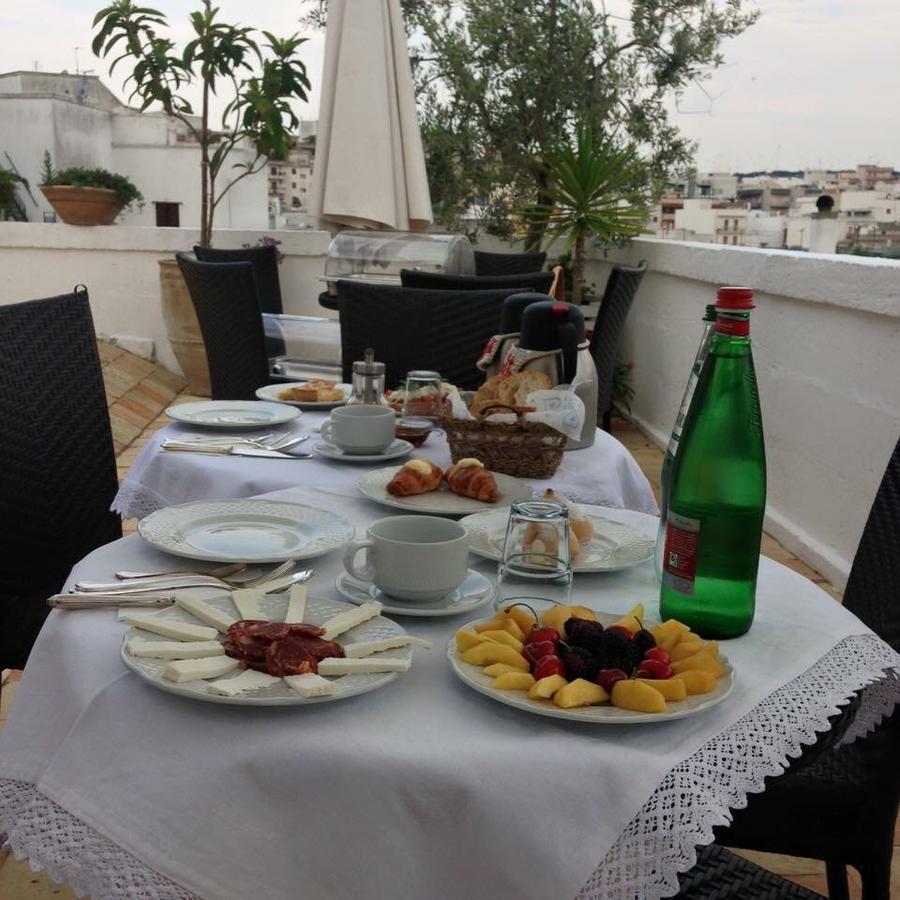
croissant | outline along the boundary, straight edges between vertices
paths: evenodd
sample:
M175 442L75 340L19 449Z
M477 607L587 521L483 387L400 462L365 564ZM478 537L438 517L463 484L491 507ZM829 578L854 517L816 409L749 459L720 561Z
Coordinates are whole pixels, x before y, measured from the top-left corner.
M589 516L579 507L553 490L548 488L543 495L543 500L560 504L568 508L569 512L570 529L577 537L580 544L590 541L594 536L594 525Z
M477 460L468 458L461 460L447 470L446 478L449 489L459 495L472 498L482 502L493 503L499 499L499 489L493 475Z
M522 551L534 554L549 554L551 558L559 555L559 537L555 529L551 526L529 523L524 532L522 542ZM569 532L569 558L573 562L578 558L581 548L581 542L570 523ZM531 558L532 563L551 565L551 561L536 555Z
M440 486L444 476L443 470L428 460L414 459L409 461L398 470L387 486L387 491L391 494L397 496L407 496L425 493L437 490Z

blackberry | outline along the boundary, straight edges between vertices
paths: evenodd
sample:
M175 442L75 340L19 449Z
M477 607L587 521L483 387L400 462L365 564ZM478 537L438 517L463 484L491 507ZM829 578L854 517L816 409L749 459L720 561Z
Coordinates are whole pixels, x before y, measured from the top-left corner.
M645 629L642 629L634 635L632 639L641 651L642 655L644 654L650 649L656 646L656 641L652 633Z
M594 648L600 668L620 668L630 675L643 657L643 652L632 639L620 633L607 631L602 634L594 644Z
M566 670L566 676L570 681L580 677L592 681L600 667L597 658L590 652L584 648L560 642L558 650L558 654Z
M571 616L564 624L566 639L571 644L591 650L596 640L603 632L603 625L598 622Z

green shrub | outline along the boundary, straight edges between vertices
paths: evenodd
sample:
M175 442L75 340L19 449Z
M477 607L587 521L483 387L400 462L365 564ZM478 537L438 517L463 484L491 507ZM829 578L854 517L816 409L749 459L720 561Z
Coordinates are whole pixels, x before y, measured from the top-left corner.
M61 170L54 170L50 161L49 153L45 152L43 161L41 186L66 186L115 190L121 211L127 211L136 205L140 210L144 203L144 198L132 181L126 177L100 168L91 169L80 167L72 167Z

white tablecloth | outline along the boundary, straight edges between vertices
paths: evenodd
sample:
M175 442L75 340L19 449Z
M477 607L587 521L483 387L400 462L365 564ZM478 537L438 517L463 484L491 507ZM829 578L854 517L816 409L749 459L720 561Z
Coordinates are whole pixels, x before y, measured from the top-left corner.
M532 716L477 695L454 677L443 652L460 619L406 619L408 631L435 641L434 650L417 654L411 671L380 691L344 701L304 708L232 708L192 701L158 691L125 669L117 656L124 627L111 611L52 612L35 646L0 743L0 826L14 851L98 898L184 898L282 900L404 897L413 900L495 900L499 898L659 898L676 890L676 873L694 864L694 845L712 840L711 830L815 735L838 706L900 657L825 593L794 571L762 559L754 628L724 648L736 671L736 689L727 701L701 715L674 722L635 726L593 726ZM614 613L641 599L655 614L657 589L651 563L623 573L576 577L575 597ZM164 556L133 535L95 551L74 569L73 577L108 577L115 569L191 563ZM300 488L277 495L332 509L362 527L377 514L367 502ZM316 560L321 573L311 589L333 597L340 552ZM654 534L655 519L621 509L610 514Z
M111 507L127 518L140 518L162 507L199 499L220 499L252 496L299 485L316 485L349 496L358 496L354 484L364 472L387 465L401 464L404 460L378 464L350 464L319 457L306 460L286 460L164 452L159 448L163 437L193 437L209 433L173 423L150 440L133 464ZM609 434L598 429L595 444L589 448L566 452L557 473L551 479L538 479L530 482L538 492L550 486L579 502L633 510L658 515L658 510L650 485L634 459L621 443ZM446 469L451 463L448 445L443 433L433 433L423 447L413 452L412 456L427 457ZM314 431L326 417L323 413L305 412L292 428L296 432L311 432L311 438L297 448L310 451L321 439Z

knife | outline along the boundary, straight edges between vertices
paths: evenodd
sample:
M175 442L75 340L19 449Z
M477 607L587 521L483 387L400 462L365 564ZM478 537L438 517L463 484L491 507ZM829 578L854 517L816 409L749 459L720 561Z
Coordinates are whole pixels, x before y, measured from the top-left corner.
M147 607L160 608L170 606L175 603L175 595L154 595L146 594L139 597L123 596L116 594L109 594L95 593L90 595L78 594L60 594L49 597L46 604L52 608L67 609L83 609L121 607Z
M238 444L220 447L209 445L200 446L168 440L161 444L163 450L182 452L191 452L207 454L232 455L286 459L310 459L314 454L290 454L275 450L268 450L247 445Z

